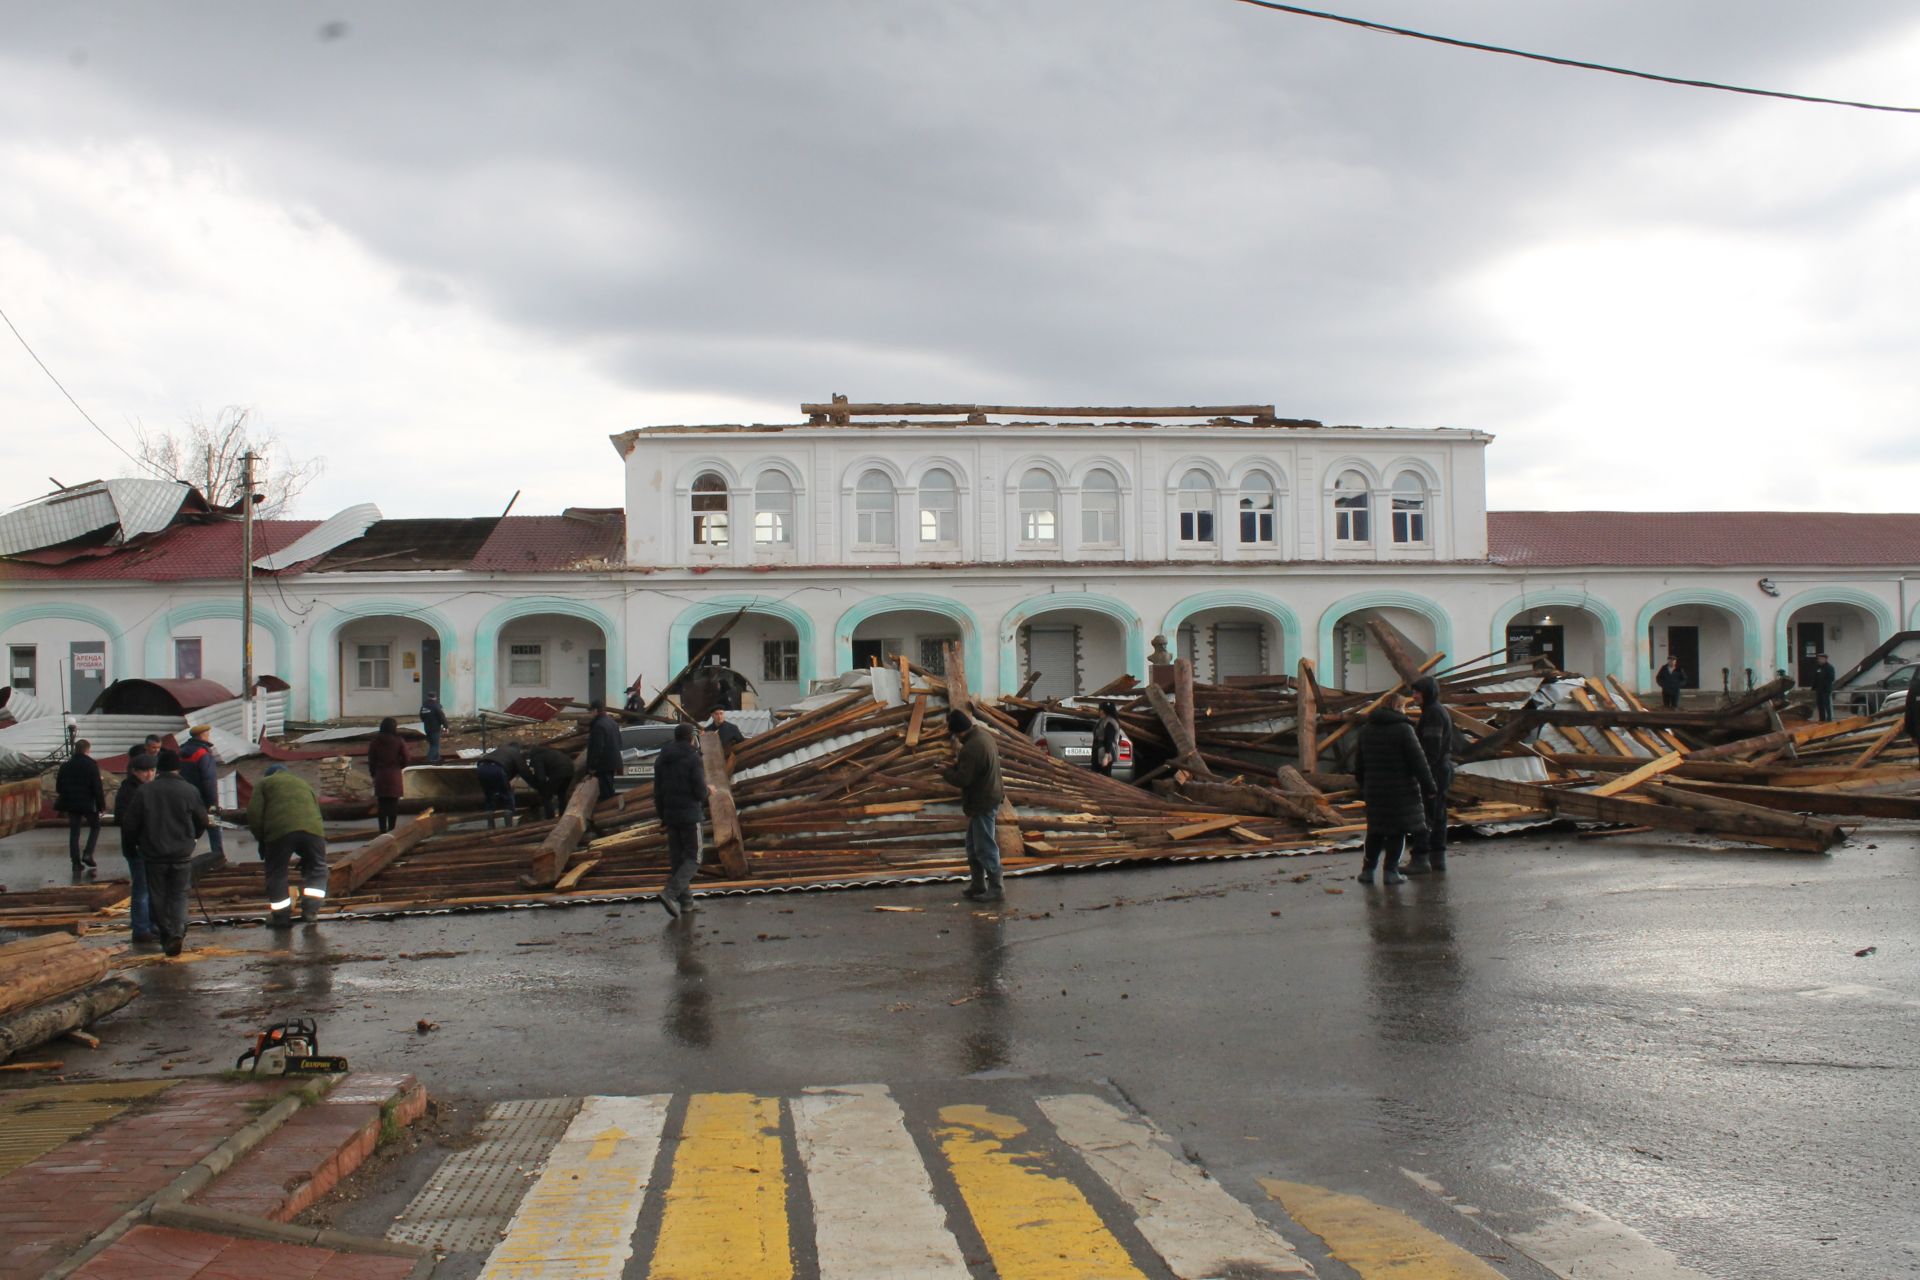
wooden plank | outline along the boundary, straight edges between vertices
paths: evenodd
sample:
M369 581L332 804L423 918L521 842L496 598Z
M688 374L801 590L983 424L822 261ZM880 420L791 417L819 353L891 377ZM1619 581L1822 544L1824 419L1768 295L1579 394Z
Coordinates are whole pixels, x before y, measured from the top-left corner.
M537 847L528 872L521 882L524 887L554 887L566 871L568 862L586 833L588 821L598 799L598 778L589 775L575 784L562 814Z
M1920 796L1879 794L1867 792L1829 790L1817 788L1787 788L1669 778L1668 788L1724 798L1789 812L1902 820L1920 820Z
M1357 712L1353 713L1330 735L1319 744L1319 753L1323 755L1344 736L1361 725L1372 711L1385 704L1392 698L1404 695L1409 682L1402 680L1392 688L1378 695ZM1442 662L1446 655L1442 653L1437 653L1428 658L1414 673L1417 678Z
M1606 742L1620 755L1631 756L1636 754L1624 739L1610 726L1598 726ZM1594 711L1601 710L1587 691L1583 689L1571 690L1574 699L1586 710Z
M569 868L554 885L555 892L564 892L572 889L591 871L600 864L601 858L595 857L578 863Z
M1763 818L1749 812L1709 811L1639 799L1601 796L1494 778L1463 771L1455 775L1451 790L1474 798L1512 803L1570 818L1626 825L1648 825L1811 852L1824 852L1845 837L1840 825L1783 813L1769 813Z
M1189 727L1182 722L1174 705L1157 685L1148 684L1145 690L1148 703L1162 723L1175 747L1177 766L1202 777L1212 777L1212 770L1201 756Z
M1630 710L1643 711L1648 710L1637 696L1623 682L1610 674L1607 678L1607 683ZM1649 732L1657 732L1670 750L1684 751L1688 748L1673 732L1665 730L1649 729Z
M1782 730L1690 752L1688 758L1692 760L1708 760L1761 752L1791 744L1805 744L1854 731L1874 723L1875 717L1855 716L1844 720L1826 723L1815 722L1796 729Z
M449 824L449 817L429 809L421 813L409 824L378 836L367 844L332 863L329 869L329 896L335 900L351 895L420 843L444 830Z
M1426 660L1423 651L1392 623L1378 616L1366 619L1365 627L1384 653L1403 685L1410 686L1435 664Z
M1679 752L1673 752L1650 761L1633 770L1589 791L1589 795L1604 796L1614 796L1633 789L1650 779L1675 769L1683 762L1684 757Z
M910 749L919 747L923 724L929 699L925 693L915 695L905 737L905 745Z
M734 800L725 752L719 742L717 732L710 730L700 733L700 747L709 787L708 806L713 828L716 855L729 876L738 879L749 878L752 874L746 855L744 838Z
M1312 663L1305 657L1298 662L1296 682L1297 736L1298 741L1297 760L1299 770L1310 771L1317 767L1319 748L1318 738L1319 688Z
M851 402L838 400L825 403L803 403L800 410L812 417L842 420L850 416L1010 416L1103 418L1211 418L1244 417L1275 419L1275 405L1163 406L1038 406L897 402Z
M1864 767L1869 764L1897 738L1904 731L1904 723L1900 720L1896 719L1853 762L1853 767Z
M1171 828L1166 833L1166 838L1175 841L1182 841L1196 836L1228 829L1242 823L1242 818L1236 814L1222 817L1215 817Z
M1176 714L1185 728L1187 737L1197 743L1195 712L1195 698L1193 668L1190 659L1180 658L1174 662L1174 696L1173 703Z

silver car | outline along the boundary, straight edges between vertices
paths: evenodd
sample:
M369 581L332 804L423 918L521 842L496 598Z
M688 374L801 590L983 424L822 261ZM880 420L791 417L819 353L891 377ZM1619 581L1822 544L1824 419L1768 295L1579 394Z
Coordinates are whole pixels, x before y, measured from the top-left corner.
M1081 767L1091 768L1097 719L1043 710L1036 715L1029 729L1029 736L1056 758ZM1122 782L1131 782L1134 776L1134 748L1123 728L1119 736L1112 776Z
M660 750L673 740L675 728L672 724L621 725L621 772L615 782L616 790L629 788L653 780L655 760Z

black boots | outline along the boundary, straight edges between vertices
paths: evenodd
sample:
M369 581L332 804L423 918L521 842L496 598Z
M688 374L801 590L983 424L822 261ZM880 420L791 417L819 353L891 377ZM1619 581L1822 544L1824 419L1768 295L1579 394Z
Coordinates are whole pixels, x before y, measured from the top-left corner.
M276 930L291 929L293 922L293 915L290 908L284 908L271 911L269 922L269 926Z
M1410 876L1426 874L1435 869L1431 864L1427 854L1416 852L1408 861L1403 870L1404 875Z
M976 863L970 863L970 872L968 885L963 891L963 896L970 900L978 901L984 898L986 891L986 882L984 869Z
M301 907L301 917L304 923L312 923L320 917L321 899L308 895L303 895Z

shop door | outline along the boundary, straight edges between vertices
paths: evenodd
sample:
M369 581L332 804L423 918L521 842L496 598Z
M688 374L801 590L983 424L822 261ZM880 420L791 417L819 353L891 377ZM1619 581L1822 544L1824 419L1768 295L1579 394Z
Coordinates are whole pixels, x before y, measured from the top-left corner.
M1816 655L1825 650L1824 623L1816 622L1801 622L1796 627L1797 683L1803 686L1811 685L1814 668L1817 664Z
M429 637L422 640L420 649L421 665L421 702L423 706L428 697L439 698L441 694L441 645L438 637Z
M1261 664L1261 627L1256 624L1232 624L1222 623L1215 627L1215 680L1222 683L1230 677L1262 675Z
M1699 628L1695 626L1669 626L1667 634L1667 654L1678 658L1686 679L1684 687L1692 689L1701 687L1701 673L1699 669Z
M77 714L88 714L105 687L105 641L72 642L70 646L70 697L69 710Z
M1038 672L1040 676L1030 696L1039 700L1070 697L1078 692L1077 682L1075 628L1032 628L1028 631L1029 675Z
M597 701L604 703L607 691L606 682L606 650L602 648L589 649L587 656L588 688L588 697L590 702Z
M888 643L883 640L857 640L852 640L851 649L853 669L857 671L865 670L875 665L883 664L887 658Z

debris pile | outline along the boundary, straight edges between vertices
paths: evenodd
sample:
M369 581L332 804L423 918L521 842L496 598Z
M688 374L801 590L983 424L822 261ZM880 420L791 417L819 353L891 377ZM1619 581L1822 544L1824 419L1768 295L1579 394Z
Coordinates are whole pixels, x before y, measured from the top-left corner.
M125 977L109 977L110 950L80 946L73 935L55 933L0 945L0 1062L66 1034L79 1033L86 1025L126 1005L138 995L138 985Z

